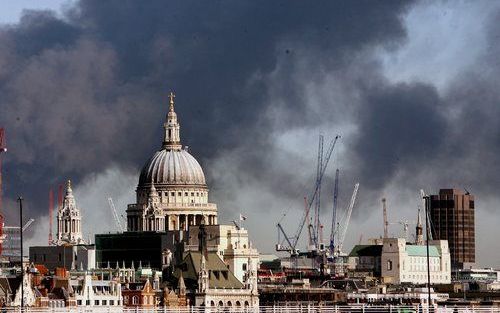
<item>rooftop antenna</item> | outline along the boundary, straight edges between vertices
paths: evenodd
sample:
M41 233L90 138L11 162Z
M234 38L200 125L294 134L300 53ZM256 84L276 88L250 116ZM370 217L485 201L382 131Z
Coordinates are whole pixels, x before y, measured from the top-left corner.
M48 240L48 244L51 245L53 244L53 209L54 203L53 199L54 193L53 195L53 190L52 187L49 191L49 229Z

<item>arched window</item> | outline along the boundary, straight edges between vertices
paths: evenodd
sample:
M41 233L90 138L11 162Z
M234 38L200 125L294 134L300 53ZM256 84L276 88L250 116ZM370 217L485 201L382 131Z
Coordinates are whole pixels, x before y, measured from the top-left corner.
M229 307L233 305L232 304L231 301L228 301L227 303L227 307L228 305Z
M215 302L213 301L210 302L210 303L213 308L215 306Z
M132 299L132 304L137 305L138 303L138 296L133 296Z
M238 307L242 306L241 305L240 301L236 301L236 306Z
M244 304L246 308L247 307L249 306L249 302L247 301L246 300Z
M219 301L218 306L222 307L224 305L223 302L224 301Z

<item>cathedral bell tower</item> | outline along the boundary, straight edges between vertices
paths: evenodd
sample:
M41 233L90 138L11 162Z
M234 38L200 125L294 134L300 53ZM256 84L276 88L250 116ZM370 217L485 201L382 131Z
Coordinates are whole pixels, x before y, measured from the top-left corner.
M73 194L71 186L71 181L68 180L67 184L66 193L63 203L62 207L58 208L57 219L57 238L56 245L71 244L85 244L82 233L81 222L81 215L80 211L77 207Z
M169 97L170 101L169 102L169 110L167 114L166 120L163 126L165 131L163 144L163 148L167 150L175 150L180 151L182 147L180 140L180 126L177 120L177 115L174 109L174 102L175 94L171 91L168 97Z

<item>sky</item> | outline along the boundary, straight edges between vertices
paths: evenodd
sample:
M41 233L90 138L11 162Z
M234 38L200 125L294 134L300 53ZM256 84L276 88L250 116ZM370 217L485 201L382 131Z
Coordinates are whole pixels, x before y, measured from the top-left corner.
M314 183L318 136L322 133L327 144L337 134L342 136L333 154L323 184L321 218L328 239L331 221L333 180L336 167L340 170L340 206L343 213L356 182L361 183L344 248L382 234L381 198L387 198L389 221L416 220L421 188L433 195L441 188L465 188L476 196L476 256L480 266L500 266L500 253L494 241L498 237L500 152L499 28L500 3L492 1L318 1L311 4L298 1L147 1L81 1L0 1L0 126L6 129L8 153L3 156L4 208L7 224L16 224L17 195L25 197L28 216L36 219L29 233L29 244L46 244L48 229L48 192L69 179L84 217L85 236L116 231L107 198L112 197L120 214L124 214L127 203L132 203L142 164L162 145L161 128L167 109L167 93L175 91L182 141L203 166L210 190L210 199L219 206L219 221L230 223L242 213L249 218L243 223L260 252L272 252L277 239L276 223L281 220L287 232L293 235L303 214L303 197L311 194ZM403 234L400 226L394 224L389 231L395 236Z

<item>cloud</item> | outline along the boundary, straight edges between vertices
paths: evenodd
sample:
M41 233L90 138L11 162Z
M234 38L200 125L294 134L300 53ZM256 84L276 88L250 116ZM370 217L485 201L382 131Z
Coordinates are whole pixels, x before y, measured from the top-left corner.
M5 192L10 207L15 194L24 194L32 217L44 216L47 190L70 177L75 183L77 195L89 220L105 219L107 191L117 190L117 206L123 210L127 201L133 201L134 174L161 143L161 127L166 111L166 95L171 88L176 92L176 109L180 118L182 141L204 165L212 195L221 209L221 216L230 220L241 211L250 211L249 226L258 230L262 216L273 222L286 210L288 229L294 229L302 213L302 197L312 190L318 132L329 138L340 132L342 139L324 183L324 221L328 221L334 167L341 167L343 204L347 203L354 182L361 182L359 206L353 213L353 225L363 225L358 217L375 216L383 193L397 194L394 206L398 214L414 215L415 203L406 199L423 187L430 192L446 186L467 186L481 198L494 195L498 170L498 93L495 83L498 72L498 33L493 20L500 10L496 4L462 4L455 7L446 2L318 2L306 5L298 1L210 2L184 1L150 1L146 4L130 1L88 1L77 2L60 17L49 11L27 11L16 25L3 26L0 30L0 124L7 129L9 149L4 168ZM271 225L255 238L265 251L270 249ZM93 232L109 230L109 226L91 222ZM429 24L420 22L428 16L435 17ZM377 235L376 225L370 234ZM354 226L352 234L360 231Z

